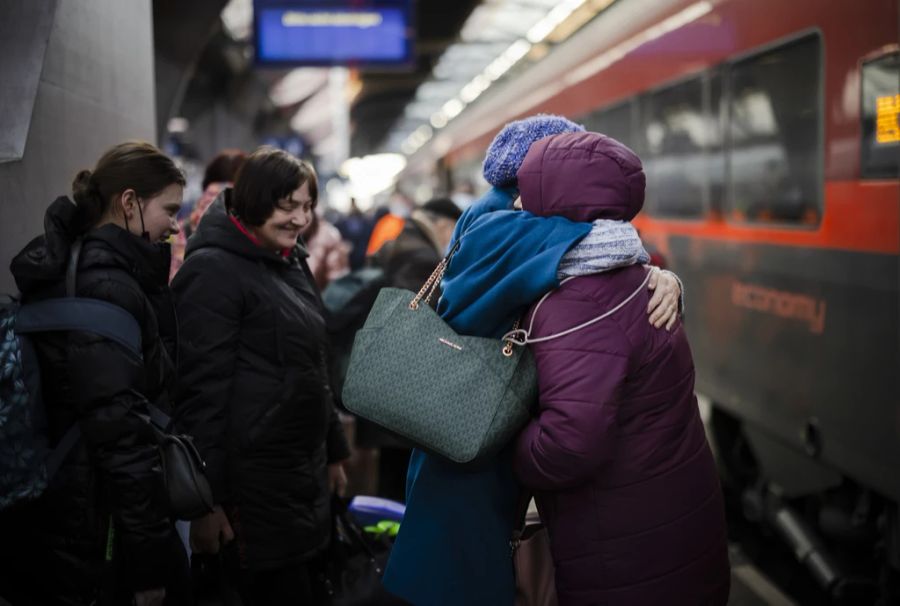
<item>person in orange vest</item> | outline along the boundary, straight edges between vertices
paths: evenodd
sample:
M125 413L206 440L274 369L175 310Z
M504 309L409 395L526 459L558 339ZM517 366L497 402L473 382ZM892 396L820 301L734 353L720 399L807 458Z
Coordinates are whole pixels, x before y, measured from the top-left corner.
M376 222L367 246L366 257L376 254L385 243L394 240L399 236L414 205L413 201L397 188L392 195L389 204L389 212Z

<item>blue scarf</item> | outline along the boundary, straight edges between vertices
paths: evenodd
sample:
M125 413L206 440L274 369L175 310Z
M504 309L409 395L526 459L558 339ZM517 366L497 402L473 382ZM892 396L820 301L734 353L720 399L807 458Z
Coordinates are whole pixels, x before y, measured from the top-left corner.
M577 223L561 217L538 217L526 211L511 210L515 190L494 188L462 214L453 235L453 242L459 239L460 244L445 274L442 286L442 296L437 309L441 317L459 334L500 338L536 299L560 285L557 270L563 256L593 229L591 223Z

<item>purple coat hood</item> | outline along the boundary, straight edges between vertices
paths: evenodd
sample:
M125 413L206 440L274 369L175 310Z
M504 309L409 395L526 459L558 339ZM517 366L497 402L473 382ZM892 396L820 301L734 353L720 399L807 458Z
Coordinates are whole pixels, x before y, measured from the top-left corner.
M626 146L615 139L593 132L577 132L550 136L535 142L530 148L517 174L523 209L539 216L561 216L577 222L589 222L598 219L631 221L643 207L646 180L639 157Z

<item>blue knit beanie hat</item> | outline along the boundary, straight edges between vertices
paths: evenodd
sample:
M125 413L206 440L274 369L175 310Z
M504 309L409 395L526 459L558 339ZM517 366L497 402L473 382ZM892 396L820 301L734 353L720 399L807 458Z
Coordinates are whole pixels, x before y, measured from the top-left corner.
M506 187L516 184L516 172L521 165L531 145L536 141L548 136L570 132L583 132L586 128L561 116L541 114L509 123L495 136L487 151L483 166L483 173L486 180L495 187Z

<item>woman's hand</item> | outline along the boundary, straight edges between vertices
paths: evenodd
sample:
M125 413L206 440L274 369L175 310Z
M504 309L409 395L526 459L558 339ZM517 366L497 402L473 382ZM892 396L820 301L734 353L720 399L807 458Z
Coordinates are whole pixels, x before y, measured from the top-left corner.
M136 592L134 595L134 602L135 606L162 606L164 603L166 593L164 587Z
M336 494L341 497L345 494L348 482L342 463L339 462L328 465L328 482L329 492L332 494Z
M679 304L682 293L679 282L672 272L661 270L657 267L652 267L648 287L653 293L648 305L649 322L656 328L665 327L667 331L673 327L679 315Z
M201 518L192 521L190 531L190 542L191 548L194 552L210 554L215 554L219 552L220 548L234 539L234 534L226 515L220 505L215 505L212 512Z

